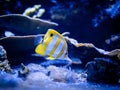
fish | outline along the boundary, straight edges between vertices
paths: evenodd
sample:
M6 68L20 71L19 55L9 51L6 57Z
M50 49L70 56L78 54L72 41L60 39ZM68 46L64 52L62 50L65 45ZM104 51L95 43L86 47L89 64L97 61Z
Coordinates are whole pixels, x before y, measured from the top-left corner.
M45 33L49 28L53 28L57 26L58 26L58 24L54 22L52 22L45 20L36 18L32 18L28 16L25 16L21 14L10 14L8 15L1 15L0 18L0 28L3 28L4 30L6 29L13 33L17 34L18 35L24 35L22 36L27 35L34 35L42 33Z
M64 37L63 34L64 36L66 33L61 34L55 30L53 29L48 29L48 30L43 39L43 40L40 41L42 42L38 42L40 43L36 46L35 51L35 52L41 56L43 56L48 60L54 60L58 59L62 60L66 60L70 62L72 61L68 56L68 46L66 41Z

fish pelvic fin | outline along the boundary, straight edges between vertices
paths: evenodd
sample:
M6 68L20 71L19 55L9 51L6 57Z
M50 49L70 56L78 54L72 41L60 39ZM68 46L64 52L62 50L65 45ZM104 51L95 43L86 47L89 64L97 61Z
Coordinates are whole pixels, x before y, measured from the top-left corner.
M45 59L50 60L55 60L55 58L53 57L48 57Z

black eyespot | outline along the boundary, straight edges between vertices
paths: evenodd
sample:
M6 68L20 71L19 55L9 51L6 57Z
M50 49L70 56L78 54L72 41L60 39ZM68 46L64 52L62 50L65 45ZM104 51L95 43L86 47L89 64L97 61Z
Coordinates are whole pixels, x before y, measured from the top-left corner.
M54 36L52 35L54 34L50 34L50 37Z

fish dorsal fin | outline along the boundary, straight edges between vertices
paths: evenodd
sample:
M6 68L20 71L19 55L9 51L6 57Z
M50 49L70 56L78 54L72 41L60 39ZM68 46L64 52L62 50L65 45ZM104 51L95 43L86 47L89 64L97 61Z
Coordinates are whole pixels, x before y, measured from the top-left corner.
M65 32L61 34L64 36L69 35L71 33L69 32Z

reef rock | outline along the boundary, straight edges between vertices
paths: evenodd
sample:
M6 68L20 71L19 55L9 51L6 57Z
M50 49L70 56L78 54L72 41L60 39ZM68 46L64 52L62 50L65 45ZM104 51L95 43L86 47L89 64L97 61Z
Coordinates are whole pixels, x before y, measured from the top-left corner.
M87 78L88 81L94 82L98 82L101 83L99 82L106 83L118 83L120 77L119 72L120 74L119 64L114 61L110 59L99 58L95 58L94 61L88 62L86 66Z
M30 72L28 68L22 63L21 64L21 70L18 71L19 75L19 77L26 77L29 73Z
M7 58L7 54L5 48L4 50L3 46L0 46L0 71L4 71L10 73L12 72L12 70L10 66L9 62Z
M2 61L6 59L7 58L7 54L5 48L4 50L3 46L0 45L0 62L2 59Z

